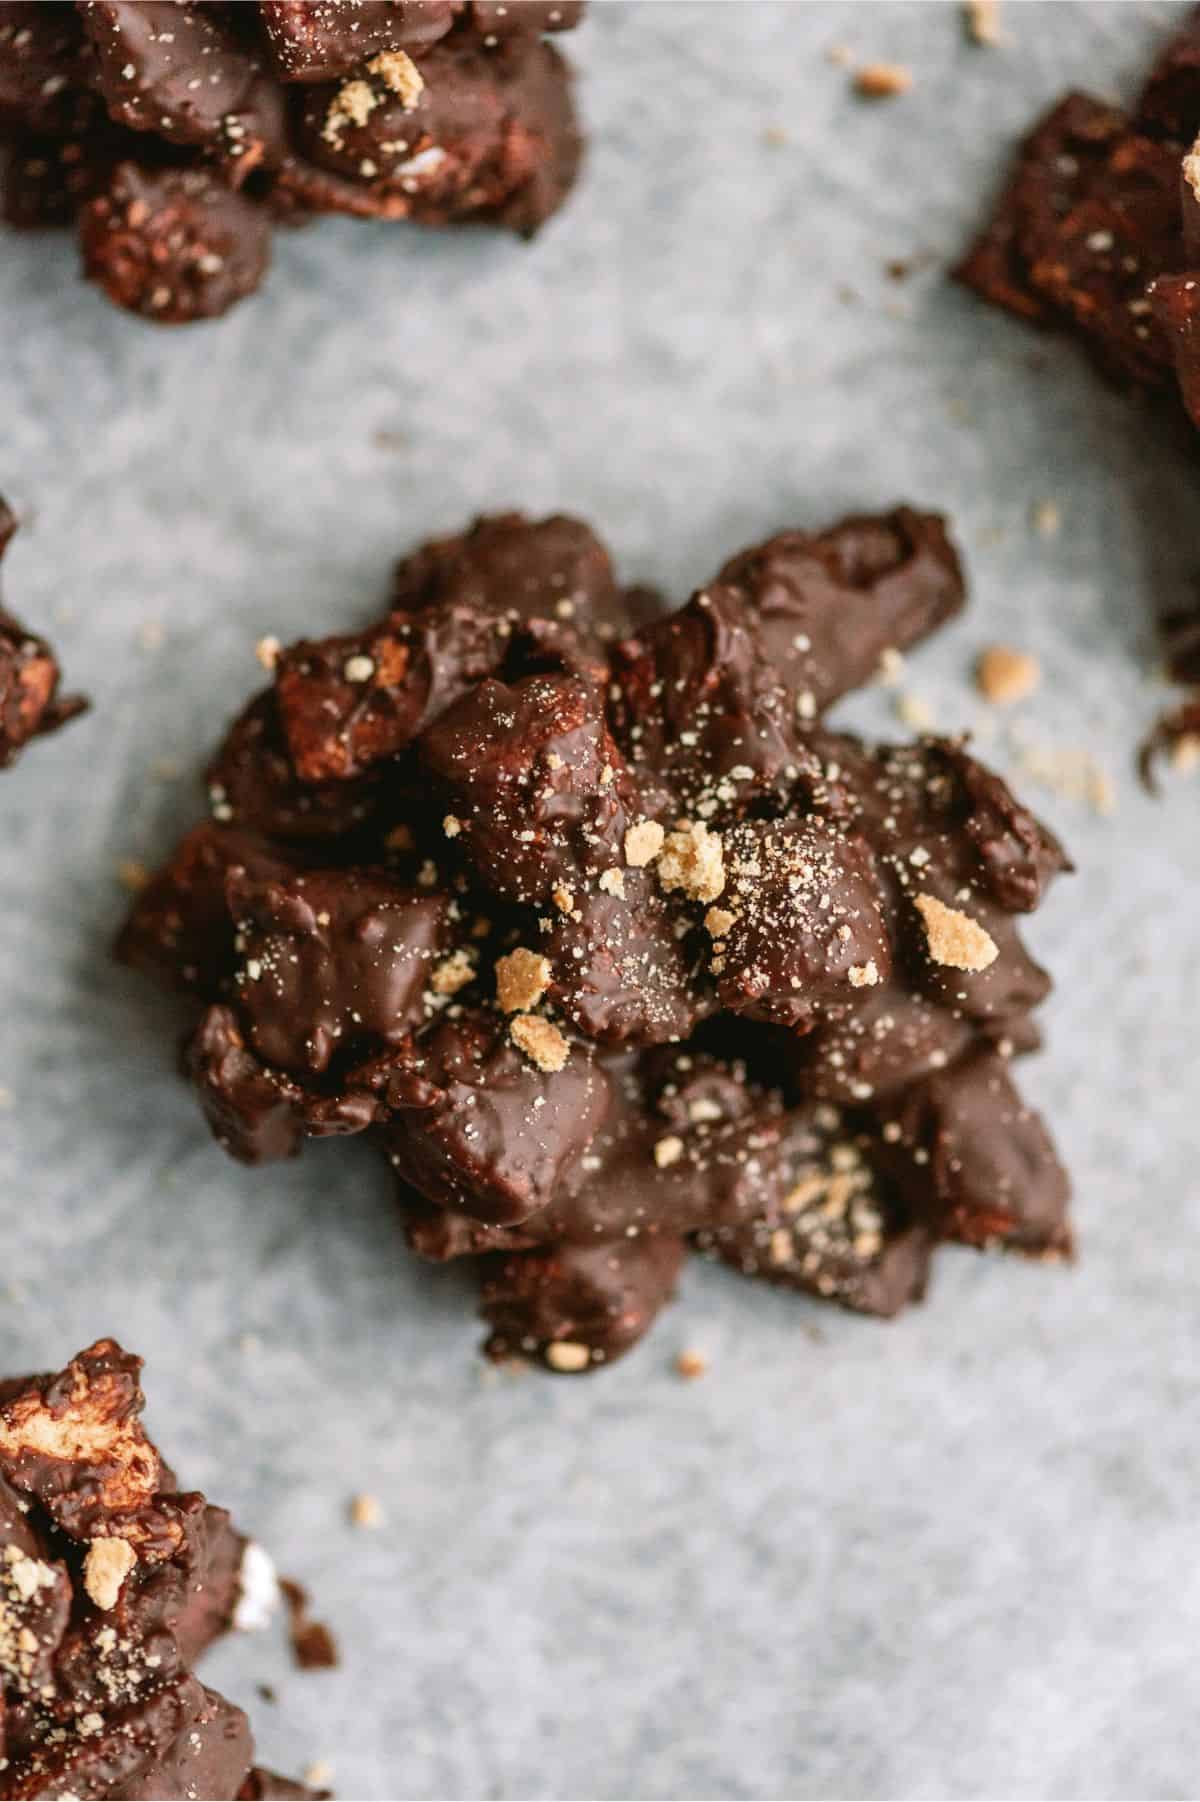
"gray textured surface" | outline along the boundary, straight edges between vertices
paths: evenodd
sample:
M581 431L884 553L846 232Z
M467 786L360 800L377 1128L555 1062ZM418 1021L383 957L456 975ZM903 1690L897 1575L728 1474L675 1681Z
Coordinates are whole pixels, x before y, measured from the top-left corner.
M170 1456L308 1581L345 1647L339 1672L295 1674L276 1635L221 1649L208 1676L251 1706L263 1755L283 1770L328 1757L343 1797L1185 1796L1197 1783L1195 1256L1200 1229L1194 1036L1200 1005L1196 789L1180 782L1156 805L1137 792L1127 753L1158 705L1148 601L1178 592L1200 557L1192 458L1068 354L1035 372L1036 340L926 273L892 284L885 258L958 249L1018 128L1065 84L1127 88L1173 7L1012 6L1009 52L970 50L951 6L641 5L601 7L573 45L594 142L585 187L535 247L334 223L281 243L270 289L216 330L160 335L113 312L77 282L67 239L0 240L0 486L37 518L10 558L10 600L54 636L96 713L0 779L0 1078L13 1098L0 1126L4 1243L0 1370L56 1362L106 1329L148 1355L151 1414ZM173 1010L108 962L120 857L154 858L197 810L191 774L256 670L254 641L356 622L379 600L395 552L486 507L572 508L596 520L627 571L683 593L743 541L904 496L951 511L970 561L974 600L966 620L913 660L909 680L947 725L981 723L967 674L973 650L998 637L1038 651L1049 680L1023 717L1042 744L1091 748L1113 772L1120 800L1110 820L1052 794L1040 800L1079 858L1030 935L1061 981L1027 1088L1050 1111L1075 1174L1084 1259L1074 1274L946 1253L927 1307L884 1329L697 1267L643 1349L595 1382L480 1377L468 1283L405 1260L381 1167L361 1146L326 1144L292 1167L249 1173L222 1159L169 1065ZM913 66L915 92L886 106L856 103L823 52L833 42ZM386 1531L354 1532L344 1510L358 1489L384 1500ZM712 1357L706 1380L684 1385L670 1365L685 1344ZM1063 512L1057 539L1031 533L1030 506L1052 496ZM879 693L857 715L886 722Z

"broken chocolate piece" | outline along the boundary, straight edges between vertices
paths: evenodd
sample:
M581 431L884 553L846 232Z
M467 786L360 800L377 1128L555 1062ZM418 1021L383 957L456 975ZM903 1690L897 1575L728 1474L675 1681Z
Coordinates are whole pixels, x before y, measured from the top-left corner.
M0 769L13 762L28 742L36 736L49 733L84 711L87 704L82 696L59 697L59 666L48 644L28 631L0 605ZM0 562L17 528L17 520L0 496Z
M100 1340L59 1373L0 1384L0 1680L2 1688L4 1796L198 1796L233 1799L244 1794L309 1794L254 1768L251 1729L242 1711L198 1682L190 1667L206 1646L238 1620L253 1568L269 1569L263 1554L234 1531L227 1514L194 1492L182 1492L143 1430L139 1362L110 1340Z

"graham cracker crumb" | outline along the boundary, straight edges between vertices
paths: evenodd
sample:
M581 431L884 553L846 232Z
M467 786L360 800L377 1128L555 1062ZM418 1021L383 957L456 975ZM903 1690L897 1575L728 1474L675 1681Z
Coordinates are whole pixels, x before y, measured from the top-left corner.
M449 996L455 994L471 982L475 974L475 966L470 952L463 947L455 951L433 970L430 977L430 988L436 996Z
M1014 760L1028 779L1049 789L1063 797L1087 806L1103 818L1116 812L1117 792L1112 777L1086 748L1056 746L1032 743L1013 730Z
M602 872L598 879L598 885L601 890L617 898L623 899L625 894L623 872L618 868L614 866Z
M999 19L1000 5L998 0L965 0L963 7L964 20L970 41L982 47L1003 48L1010 40L1001 27Z
M545 1355L547 1363L558 1372L573 1373L582 1371L588 1367L591 1361L591 1355L588 1347L580 1343L569 1341L553 1341L547 1345Z
M930 893L920 893L915 898L915 905L923 920L930 956L938 964L970 972L982 971L990 966L998 955L998 947L988 932L967 914L947 906Z
M772 1231L769 1242L769 1256L772 1263L780 1265L787 1264L792 1260L794 1248L793 1236L787 1228L779 1227Z
M562 1033L550 1022L536 1015L521 1012L512 1019L509 1030L512 1041L538 1068L550 1073L558 1072L565 1067L570 1055L570 1047Z
M846 45L839 43L835 43L827 47L825 54L826 59L832 66L844 68L850 67L853 61L852 53Z
M928 731L934 727L934 717L933 710L923 698L911 693L903 693L896 697L894 708L898 718L913 731Z
M1178 774L1189 774L1200 766L1200 735L1193 733L1184 733L1173 742L1169 754L1170 767Z
M731 929L735 923L736 917L729 909L717 907L710 907L704 916L704 927L714 939L723 938Z
M691 899L705 903L717 900L726 885L721 838L702 822L683 821L667 836L656 868L661 886L668 891L680 889Z
M413 111L426 84L423 77L411 57L403 51L387 50L381 52L367 63L368 72L378 75L388 89L400 97L404 111Z
M876 985L880 979L876 963L873 959L862 965L856 965L849 968L848 974L851 985L858 988Z
M460 835L462 828L462 823L454 814L447 814L443 820L443 833L448 838L454 838Z
M659 1168L666 1168L677 1162L684 1154L684 1142L678 1135L666 1135L655 1143L653 1152L655 1164Z
M259 639L255 647L255 654L258 661L263 668L269 672L273 672L282 648L279 638L273 635L267 635Z
M144 888L150 879L148 870L144 864L134 859L118 859L116 866L117 880L131 893L136 894Z
M369 1493L360 1493L353 1498L350 1507L350 1519L355 1526L366 1529L374 1529L382 1524L383 1514L381 1506L377 1498Z
M709 1368L707 1358L699 1351L688 1349L679 1353L675 1361L675 1367L678 1374L686 1380L695 1380L703 1376Z
M783 126L773 124L765 127L762 134L764 143L770 148L785 148L790 142L790 135Z
M564 914L569 914L574 910L575 900L573 892L568 888L562 885L558 885L552 891L552 899L557 909Z
M644 820L627 829L624 840L624 850L627 863L634 868L644 867L653 861L661 852L665 839L664 829L658 822Z
M525 1012L537 1006L546 992L551 979L551 965L545 957L525 947L517 947L513 952L497 960L495 966L497 1002L504 1013Z
M117 1603L123 1582L136 1563L136 1552L124 1539L105 1537L91 1540L84 1566L84 1586L89 1597L96 1607L104 1611L111 1610Z
M913 85L912 72L904 65L879 62L863 65L854 75L854 85L859 94L868 98L885 98L898 96L910 91Z
M978 689L989 702L996 705L1015 704L1036 690L1041 680L1041 669L1036 657L1004 645L993 645L984 650L978 658L975 675Z
M381 103L369 82L358 78L343 84L330 101L321 135L331 147L339 150L343 148L343 131L348 126L363 127L372 111Z
M334 1770L332 1763L324 1759L318 1759L309 1764L303 1772L305 1782L315 1788L323 1787L329 1784L333 1778Z
M1053 500L1043 499L1035 504L1031 511L1031 522L1036 532L1042 537L1053 537L1059 532L1061 525L1061 513L1058 505Z

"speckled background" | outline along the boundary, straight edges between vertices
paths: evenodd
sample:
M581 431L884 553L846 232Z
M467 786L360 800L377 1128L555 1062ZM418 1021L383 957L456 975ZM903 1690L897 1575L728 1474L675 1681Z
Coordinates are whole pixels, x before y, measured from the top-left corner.
M1174 6L1008 5L1009 50L971 49L953 5L599 5L572 44L593 145L584 187L536 245L336 222L280 240L270 288L215 329L163 334L114 312L78 281L69 240L0 238L0 485L32 519L6 569L10 601L54 637L96 711L0 780L0 1202L4 1222L0 1370L56 1363L105 1330L147 1355L151 1418L169 1455L309 1584L344 1648L336 1673L295 1673L278 1632L221 1648L207 1677L251 1708L263 1757L285 1770L328 1759L343 1798L1192 1796L1199 1762L1195 1269L1200 1238L1195 1031L1200 1012L1197 788L1179 779L1156 804L1137 789L1130 751L1167 693L1155 677L1151 603L1181 597L1200 558L1194 451L1083 367L942 281L1020 128L1066 85L1128 92ZM1017 719L1036 746L1087 752L1112 774L1115 814L1028 786L1079 860L1029 935L1060 980L1025 1086L1053 1117L1075 1177L1084 1258L1074 1273L945 1253L928 1306L885 1328L696 1265L655 1334L617 1370L587 1382L486 1375L466 1278L407 1261L380 1163L360 1144L326 1143L294 1165L250 1173L220 1156L170 1063L179 1013L109 961L121 858L155 859L198 810L194 771L257 670L255 640L348 627L379 603L394 553L485 508L573 509L597 521L627 573L684 593L744 541L902 498L949 510L969 561L974 601L964 620L911 660L904 687L1010 767L1012 746L970 688L972 654L996 638L1036 651L1047 681ZM912 94L870 106L825 56L831 43L913 68ZM353 1530L345 1507L360 1489L384 1502L385 1530ZM702 1382L682 1383L672 1361L685 1345L712 1359ZM886 728L891 699L877 690L850 714ZM1034 532L1030 511L1049 498L1062 517L1057 537ZM929 265L898 285L883 264L917 255Z

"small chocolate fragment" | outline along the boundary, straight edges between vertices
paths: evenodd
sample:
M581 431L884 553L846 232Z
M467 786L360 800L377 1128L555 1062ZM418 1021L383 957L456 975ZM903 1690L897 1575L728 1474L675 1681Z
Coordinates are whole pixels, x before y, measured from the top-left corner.
M12 763L31 738L51 732L85 710L87 703L82 696L59 697L59 666L48 644L28 631L0 605L0 769ZM17 528L17 520L0 496L0 562Z
M60 1373L0 1383L0 1665L4 1796L200 1796L212 1798L310 1793L254 1768L250 1726L242 1711L201 1684L190 1670L199 1653L244 1615L253 1570L265 1567L264 1555L235 1532L226 1513L194 1492L181 1492L141 1425L140 1361L101 1339Z
M82 208L79 226L85 273L103 287L115 304L162 324L183 324L219 316L259 286L269 257L269 223L263 210L201 168L150 170L127 160L116 166L106 187Z
M787 531L736 557L678 613L653 617L644 594L619 589L603 546L580 522L506 515L420 549L400 565L391 610L368 628L274 652L272 685L235 723L209 771L214 821L195 829L135 900L118 953L194 992L203 1010L185 1058L218 1141L246 1163L294 1154L308 1137L367 1131L391 1159L409 1244L421 1257L477 1259L491 1358L532 1357L558 1373L591 1372L625 1353L671 1296L686 1248L715 1253L743 1271L881 1316L921 1296L938 1242L1009 1245L1045 1256L1069 1251L1065 1180L1042 1128L1012 1091L1006 1059L1037 1044L1034 1012L1050 986L1016 929L1068 859L999 779L949 739L876 749L824 726L823 708L962 606L962 571L941 519L902 508L817 535Z

